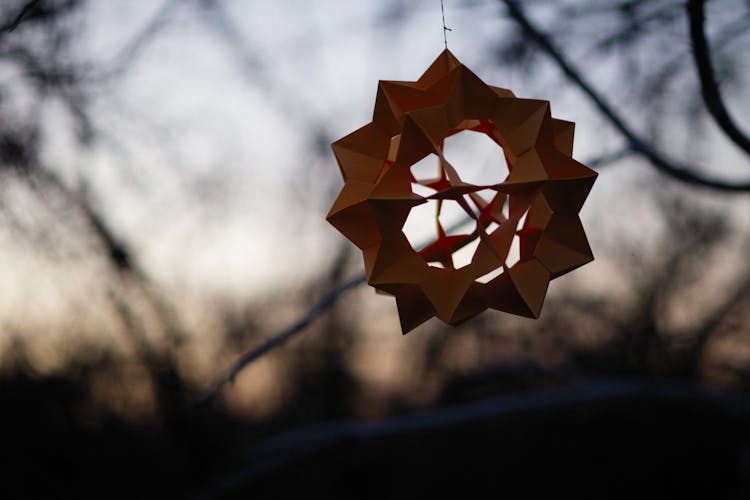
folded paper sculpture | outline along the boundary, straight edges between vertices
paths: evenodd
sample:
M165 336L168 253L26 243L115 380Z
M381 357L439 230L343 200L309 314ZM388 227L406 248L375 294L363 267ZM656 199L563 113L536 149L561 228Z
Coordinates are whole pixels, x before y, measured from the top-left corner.
M372 122L332 144L345 184L327 216L328 221L363 251L367 282L379 291L395 296L403 334L435 315L453 326L489 308L534 318L540 314L550 280L594 260L578 214L598 174L572 158L574 123L551 118L549 101L518 98L509 90L486 85L446 49L416 82L379 81ZM443 139L463 131L487 134L503 151L509 172L503 183L476 186L461 180L461 174L443 156ZM444 201L456 201L476 225L471 233L449 235L437 217L436 240L421 249L413 248L402 229L411 209L432 199L436 203L438 217ZM437 178L420 180L410 168L431 153L437 157ZM457 269L452 254L473 242L477 246L469 263ZM520 248L517 262L508 265L508 255L515 238ZM428 188L429 196L417 195L412 185Z

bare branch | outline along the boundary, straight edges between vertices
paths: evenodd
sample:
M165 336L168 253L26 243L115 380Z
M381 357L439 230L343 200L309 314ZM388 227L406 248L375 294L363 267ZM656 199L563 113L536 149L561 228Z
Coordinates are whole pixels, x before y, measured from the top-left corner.
M123 74L136 60L138 56L156 37L170 20L173 15L175 10L182 4L181 0L165 0L161 6L153 16L129 42L120 49L104 73L101 77L108 78L112 78Z
M62 195L80 211L89 227L100 243L110 266L124 279L131 279L148 302L159 319L169 342L174 346L178 345L183 339L184 335L180 322L171 305L153 285L147 273L140 265L126 243L114 232L105 218L85 195L85 191L79 191L72 189L65 184L55 172L41 165L36 165L33 170L34 179L55 190ZM122 307L116 304L122 312Z
M0 31L4 31L11 32L15 30L18 26L27 16L40 2L40 0L33 0L26 3L17 16L8 24L0 29Z
M613 106L591 85L545 34L532 24L516 0L501 0L506 6L510 15L518 24L530 39L537 43L556 64L560 69L589 99L600 112L623 137L627 142L631 150L643 156L658 170L678 180L690 185L728 192L750 192L750 181L734 183L701 174L698 168L669 159L650 145L633 130L615 110Z
M241 370L255 360L284 343L295 335L301 332L313 321L329 309L343 296L349 291L364 283L366 278L363 274L331 290L301 318L285 329L268 339L259 346L252 349L243 354L228 370L215 381L199 400L199 404L211 403L221 386L228 382L232 381Z
M591 168L595 169L606 166L634 154L634 153L629 147L623 147L623 148L610 152L601 155L590 159L585 162L585 165Z
M730 115L722 99L714 73L709 47L704 28L705 16L705 0L689 0L687 6L690 33L692 44L692 51L701 86L701 91L703 99L709 112L717 124L732 141L746 153L750 156L750 139L738 127Z
M199 404L207 404L213 401L219 390L223 385L234 380L237 374L248 365L262 356L278 347L303 330L311 323L330 308L349 291L366 282L366 276L362 274L332 289L315 305L310 309L299 319L291 325L272 336L258 346L247 351L238 358L224 374L220 375L203 394L199 400ZM585 164L594 167L601 167L625 157L631 153L630 149L624 148L592 159ZM462 226L473 219L467 216L458 220L445 229L450 232ZM426 247L430 242L424 242L419 248Z
M274 77L267 67L261 54L255 50L237 23L227 11L222 0L206 0L203 5L206 15L204 19L208 26L213 28L222 41L229 48L236 59L239 68L249 82L267 91L266 95L271 101L282 113L297 117L296 122L307 131L323 130L325 126L324 120L316 120L314 111L301 97L299 92L289 86L286 81ZM326 142L326 153L329 148Z
M707 345L712 336L727 318L734 312L743 307L743 303L750 295L750 271L745 277L727 300L714 311L699 328L695 335L690 348L690 354L692 357L693 366L698 367Z

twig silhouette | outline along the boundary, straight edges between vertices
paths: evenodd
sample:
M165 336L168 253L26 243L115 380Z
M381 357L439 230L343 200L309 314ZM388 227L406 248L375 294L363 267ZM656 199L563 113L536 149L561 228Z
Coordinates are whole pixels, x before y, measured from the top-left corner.
M230 368L215 381L199 400L199 405L211 402L221 386L233 380L240 371L255 360L278 347L297 334L303 331L310 323L329 309L346 293L365 282L365 275L362 274L338 286L324 295L322 299L306 312L303 316L286 328L268 339L259 346L252 349L243 354Z
M332 307L337 301L351 290L366 282L366 278L363 273L354 278L334 288L327 293L311 308L301 317L292 324L270 337L258 346L250 349L240 356L224 373L217 377L207 390L203 394L198 401L198 405L204 405L213 401L219 390L223 385L234 380L238 373L252 362L278 347L302 331L316 319ZM629 149L624 148L590 160L586 164L592 167L601 167L625 157L633 153ZM467 216L452 224L446 231L452 231L473 220ZM430 242L426 242L417 248L426 247Z
M5 31L10 32L14 31L27 16L40 2L40 0L33 0L26 3L21 10L17 16L9 23L5 26L0 29L0 31Z
M688 0L687 8L693 56L700 81L703 99L709 112L721 129L734 143L750 156L750 139L738 127L729 113L722 99L715 76L709 48L704 29L705 15L705 0Z
M750 191L750 181L735 182L729 182L702 174L698 168L684 163L676 162L667 158L636 133L615 110L613 106L593 87L553 43L551 39L533 24L526 15L518 1L514 0L500 0L506 5L508 13L517 23L528 37L539 45L542 50L552 59L569 80L577 86L589 99L599 111L623 137L631 150L647 159L651 165L661 172L687 184L695 186L708 188L733 193L746 192Z

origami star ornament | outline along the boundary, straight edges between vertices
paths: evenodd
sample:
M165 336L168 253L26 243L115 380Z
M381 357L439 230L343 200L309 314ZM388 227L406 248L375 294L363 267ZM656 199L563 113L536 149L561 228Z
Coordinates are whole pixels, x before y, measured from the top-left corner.
M572 158L574 123L551 117L549 101L517 98L508 90L486 85L446 49L416 82L379 81L372 122L331 144L345 183L326 219L362 250L367 282L379 291L395 296L403 334L434 316L454 326L488 308L528 317L539 317L549 281L594 260L578 214L598 174ZM459 172L443 156L443 140L466 130L485 134L502 148L509 173L502 183L477 186L463 181ZM437 239L420 250L413 248L402 229L412 208L435 199L438 217L444 201L456 202L476 224L470 234L448 235L437 216ZM439 175L434 179L418 179L411 170L416 163L432 153L437 157ZM453 254L473 242L477 245L469 264L456 268ZM508 255L515 238L520 246L518 261L508 265ZM413 185L420 186L430 194L425 196L416 194Z

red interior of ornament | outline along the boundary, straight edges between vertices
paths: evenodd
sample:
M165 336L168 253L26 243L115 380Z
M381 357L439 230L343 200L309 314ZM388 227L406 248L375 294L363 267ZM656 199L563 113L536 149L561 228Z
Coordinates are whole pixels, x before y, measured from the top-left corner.
M430 266L448 269L460 269L469 265L480 242L482 232L487 236L509 222L509 196L496 187L506 180L512 166L507 160L494 127L487 121L468 120L450 132L441 145L444 159L451 164L463 183L470 184L476 187L459 196L441 198L440 194L457 185L448 176L444 161L433 153L411 166L411 184L413 193L428 199L426 203L413 208L404 227L404 232L413 247ZM519 261L525 214L518 222L504 266L476 279L484 284ZM460 158L461 144L474 152L482 150L483 161L465 165L452 162ZM390 156L395 157L401 136L392 138ZM471 139L468 143L456 139Z

